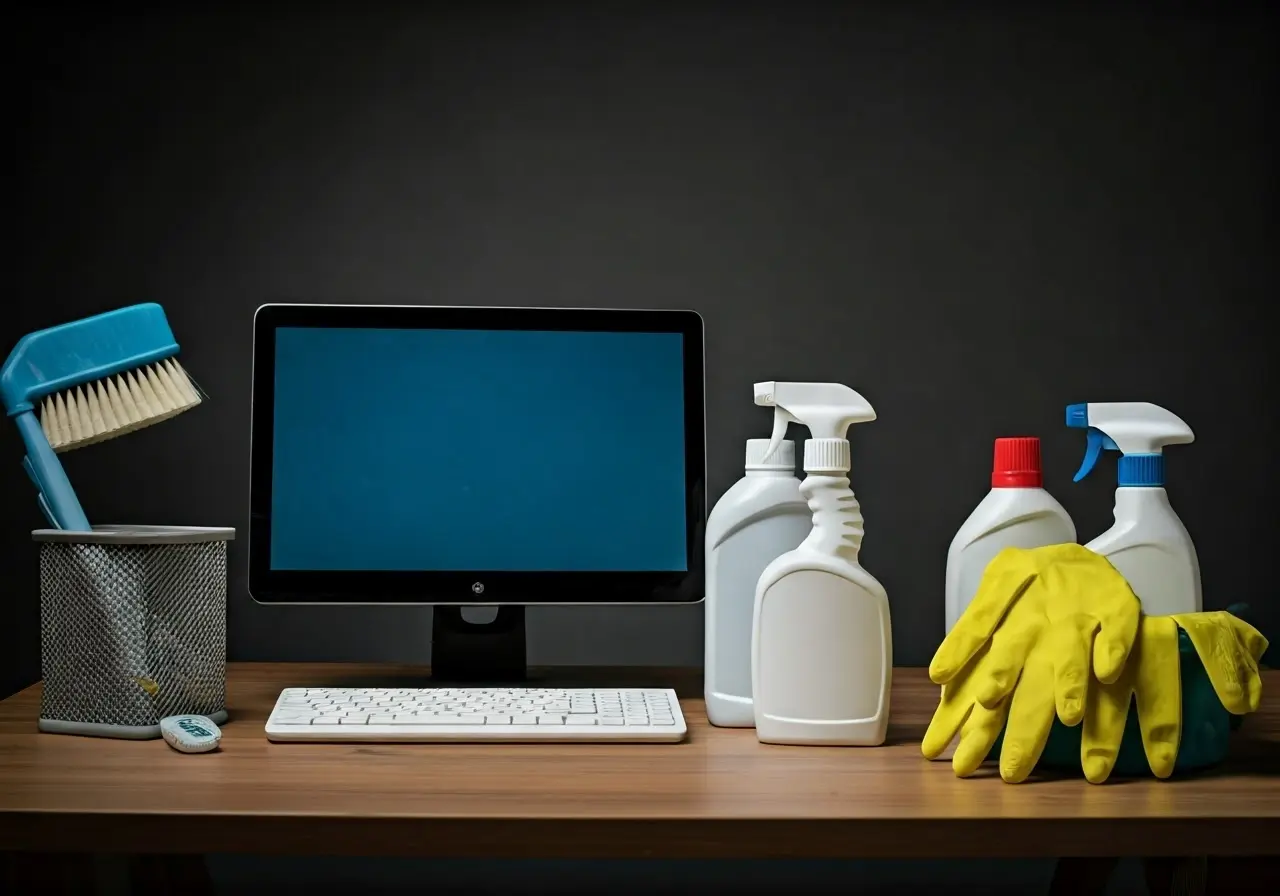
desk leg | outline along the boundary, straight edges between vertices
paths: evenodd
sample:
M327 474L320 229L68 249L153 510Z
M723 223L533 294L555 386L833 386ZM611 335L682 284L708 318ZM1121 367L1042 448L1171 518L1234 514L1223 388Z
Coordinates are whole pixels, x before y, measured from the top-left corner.
M199 855L143 855L130 857L129 862L133 896L168 896L175 893L184 896L214 896L214 887L203 856Z
M98 888L97 874L93 855L87 854L32 853L0 852L0 892L19 894L54 894L58 896L74 896L94 893Z

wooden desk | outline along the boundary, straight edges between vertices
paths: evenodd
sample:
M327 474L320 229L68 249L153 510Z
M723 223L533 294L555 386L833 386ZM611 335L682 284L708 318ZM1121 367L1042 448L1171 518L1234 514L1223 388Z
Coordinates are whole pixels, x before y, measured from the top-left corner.
M1280 672L1265 672L1265 705L1239 732L1228 770L1180 782L1133 781L1093 787L1076 778L1005 785L994 775L959 781L946 762L926 763L917 746L938 697L921 669L896 670L890 746L872 749L761 746L749 730L718 730L706 723L699 673L664 670L572 670L580 683L676 686L691 730L681 745L281 745L267 742L262 727L278 692L285 686L421 683L410 668L388 666L232 664L229 682L229 720L220 752L185 757L159 741L129 742L37 734L38 684L0 703L0 851L409 855L451 857L976 857L1277 855L1280 845Z

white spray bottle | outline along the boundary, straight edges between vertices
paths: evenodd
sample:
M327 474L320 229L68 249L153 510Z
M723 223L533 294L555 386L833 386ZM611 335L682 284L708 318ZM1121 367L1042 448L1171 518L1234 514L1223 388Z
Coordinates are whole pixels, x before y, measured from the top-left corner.
M1087 544L1087 548L1109 559L1141 600L1143 612L1152 616L1202 611L1201 581L1197 555L1189 533L1171 505L1164 484L1164 446L1191 443L1195 437L1190 427L1174 414L1149 402L1075 404L1066 409L1067 426L1088 429L1085 461L1073 479L1078 482L1091 472L1104 449L1120 451L1113 526Z
M752 674L755 724L759 741L777 744L875 746L883 743L887 733L892 665L892 645L889 604L883 586L858 563L864 520L849 484L850 448L846 435L849 425L877 419L871 405L854 390L839 384L767 382L755 385L755 404L776 409L771 444L780 445L791 421L807 426L812 436L805 443L803 492L812 515L812 530L798 547L772 561L763 571L756 588L752 637Z

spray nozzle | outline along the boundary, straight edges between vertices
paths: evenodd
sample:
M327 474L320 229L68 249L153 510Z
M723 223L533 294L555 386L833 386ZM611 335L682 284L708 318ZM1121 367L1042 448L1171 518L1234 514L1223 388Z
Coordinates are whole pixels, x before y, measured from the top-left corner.
M1154 404L1141 402L1073 404L1066 408L1066 426L1087 429L1087 442L1084 460L1073 481L1080 481L1092 471L1103 450L1116 450L1125 455L1121 467L1121 485L1151 486L1163 484L1162 452L1166 445L1192 443L1194 434L1188 425L1174 414Z
M797 383L771 381L754 384L754 401L757 406L774 408L774 424L766 459L771 456L784 439L788 424L794 422L806 426L812 437L819 439L844 439L849 425L876 420L876 413L867 400L847 386L831 383Z

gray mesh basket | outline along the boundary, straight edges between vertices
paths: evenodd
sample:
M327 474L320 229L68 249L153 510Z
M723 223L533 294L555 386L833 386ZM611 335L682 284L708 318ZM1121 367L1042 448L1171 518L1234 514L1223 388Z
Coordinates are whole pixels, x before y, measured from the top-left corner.
M227 564L227 542L234 537L234 529L150 526L101 526L88 533L37 529L32 536L40 545L41 632L43 684L39 729L44 732L136 739L160 737L159 720L172 714L201 714L220 724L225 720Z

